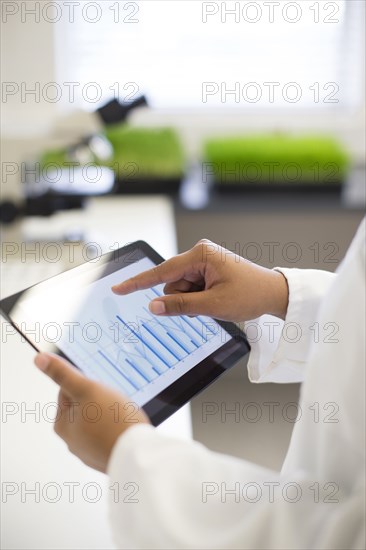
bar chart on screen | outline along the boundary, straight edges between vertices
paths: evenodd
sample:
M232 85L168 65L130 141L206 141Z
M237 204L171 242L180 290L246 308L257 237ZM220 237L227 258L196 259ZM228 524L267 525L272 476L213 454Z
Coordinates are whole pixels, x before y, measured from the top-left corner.
M179 316L181 317L158 319L151 315L147 307L143 306L143 315L136 316L136 321L131 322L120 315L116 315L119 337L105 346L104 349L98 349L98 359L102 357L105 372L109 373L111 377L119 376L119 381L124 391L131 395L164 374L208 342L217 334L219 326L214 322L201 316L193 318ZM145 292L147 303L160 294L156 289L151 289L150 293Z
M94 282L90 290L86 290L72 319L76 324L73 341L65 339L58 345L62 351L91 378L117 388L125 394L131 397L139 404L143 404L147 398L157 394L221 346L230 337L215 320L202 316L191 317L185 316L159 317L152 314L149 309L150 301L164 294L162 285L123 296L114 296L110 287L121 279L121 274L115 273ZM151 266L151 260L144 259L130 267L137 271Z

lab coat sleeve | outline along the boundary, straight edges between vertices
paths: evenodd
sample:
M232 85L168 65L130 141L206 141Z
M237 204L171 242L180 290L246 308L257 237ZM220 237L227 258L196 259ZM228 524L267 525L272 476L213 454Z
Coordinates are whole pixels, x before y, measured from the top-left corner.
M302 413L294 429L287 458L281 472L275 472L236 458L212 452L197 442L168 437L149 425L137 425L129 428L115 443L108 466L111 486L110 497L111 523L117 548L140 549L270 549L365 549L365 430L364 395L365 359L364 339L365 329L365 224L363 224L335 282L334 295L327 298L320 309L319 322L326 323L329 315L340 329L332 344L320 342L319 347L313 347L299 405ZM309 322L317 321L311 317L318 308L316 298L307 312ZM315 402L320 406L321 420L313 416ZM301 288L308 286L300 281ZM304 361L308 351L300 359Z
M251 351L248 362L248 372L251 382L259 383L264 382L291 383L302 382L305 374L305 369L313 343L317 341L321 328L317 323L317 315L321 301L329 291L337 275L329 272L311 269L275 268L286 277L289 290L289 302L285 321L269 315L265 315L257 319L245 323L244 328L251 346Z
M337 490L332 503L330 488L321 480L299 471L287 477L253 464L225 455L211 452L199 443L167 437L148 425L136 425L120 437L113 451L108 470L114 490L111 494L110 512L115 542L118 548L127 549L257 549L362 548L359 511L362 506L362 486L351 498ZM351 522L355 529L354 539L344 540L343 530L344 522ZM115 493L117 484L120 488L118 498Z

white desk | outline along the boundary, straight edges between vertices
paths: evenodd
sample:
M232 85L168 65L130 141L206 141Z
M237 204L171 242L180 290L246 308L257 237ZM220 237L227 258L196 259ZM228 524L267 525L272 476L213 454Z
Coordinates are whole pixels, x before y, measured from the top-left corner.
M2 518L1 547L8 549L100 549L114 548L110 533L107 514L108 480L105 476L87 467L69 453L64 443L54 434L51 420L55 410L46 404L57 402L57 386L39 372L33 365L34 352L29 345L21 342L20 335L8 336L6 343L2 345L1 359L2 433L1 441L2 483L2 495L1 514ZM24 236L52 241L74 228L84 232L86 241L98 243L105 252L117 242L121 245L139 239L146 240L164 256L172 256L176 251L175 229L172 204L166 197L126 198L114 198L93 200L85 211L77 211L59 214L50 219L29 219L19 227ZM176 436L191 437L190 409L187 405L157 429ZM19 263L20 281L4 281L2 291L5 296L7 288L15 291L14 285L27 286L27 277L20 274L27 273L28 267L24 271L24 264ZM71 484L80 484L74 486L74 502L70 502ZM39 498L25 491L36 488ZM35 414L27 414L27 410L36 410ZM5 491L15 492L6 497ZM7 265L3 264L5 276ZM2 319L2 330L6 324ZM90 502L100 496L97 502Z

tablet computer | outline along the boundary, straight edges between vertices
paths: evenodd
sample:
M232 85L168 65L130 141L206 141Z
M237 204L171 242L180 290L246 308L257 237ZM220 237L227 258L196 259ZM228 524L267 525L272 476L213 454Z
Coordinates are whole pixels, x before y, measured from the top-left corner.
M158 317L150 313L148 306L150 301L163 293L163 285L140 291L124 296L115 296L110 287L162 262L163 258L145 242L139 241L99 257L95 260L70 270L4 299L0 303L1 313L36 351L57 353L65 358L88 377L118 389L146 412L154 426L158 425L211 383L251 350L246 338L237 325L203 316L190 317L186 316Z

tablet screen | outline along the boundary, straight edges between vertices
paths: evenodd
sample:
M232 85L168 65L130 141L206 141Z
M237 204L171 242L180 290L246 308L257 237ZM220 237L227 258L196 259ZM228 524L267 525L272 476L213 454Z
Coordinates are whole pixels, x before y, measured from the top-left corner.
M194 368L233 340L233 335L218 322L206 316L190 317L186 316L160 317L151 314L148 307L151 300L163 294L163 285L121 296L112 293L112 286L155 266L156 262L141 252L127 262L119 256L118 262L109 261L78 272L78 268L24 291L9 315L17 323L20 330L36 347L45 351L60 351L88 377L119 390L139 406L144 406L172 386Z

